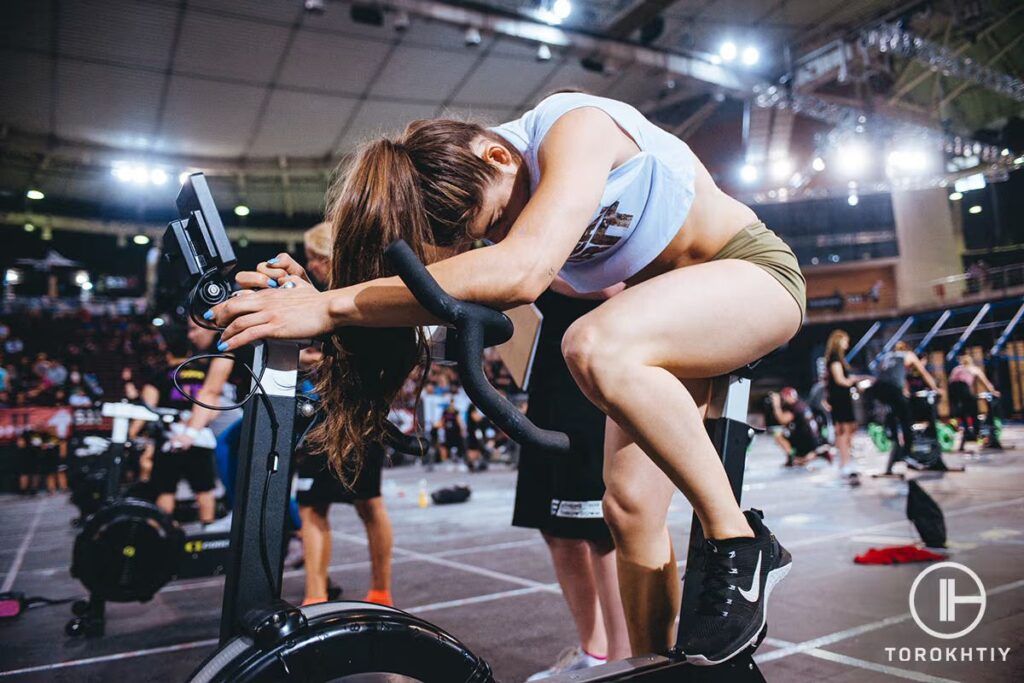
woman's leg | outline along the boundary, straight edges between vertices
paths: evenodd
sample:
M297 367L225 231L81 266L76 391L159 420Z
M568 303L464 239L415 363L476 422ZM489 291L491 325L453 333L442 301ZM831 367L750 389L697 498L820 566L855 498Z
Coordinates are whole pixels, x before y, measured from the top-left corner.
M612 661L629 657L631 653L628 630L620 592L614 545L609 542L599 543L589 541L590 562L607 640L607 660Z
M615 541L616 549L615 556L620 593L632 654L665 651L672 643L674 625L680 603L680 583L673 549L667 526L667 511L676 487L652 461L610 418L606 424L604 468L606 490L603 501L604 515Z
M393 535L390 521L382 496L378 496L354 502L356 509L366 529L371 565L371 598L375 592L382 598L386 596L390 602L390 588Z
M541 532L548 546L560 587L575 624L581 646L587 654L598 658L606 657L608 650L608 643L590 555L590 548L587 541L580 539L571 539L554 537Z
M304 505L298 508L302 524L303 550L305 558L305 569L306 575L304 605L327 601L327 567L329 566L331 543L329 526L325 508Z
M764 270L748 262L725 259L671 271L623 291L574 323L563 338L563 351L572 374L586 395L627 433L690 500L709 539L750 536L750 528L732 494L723 466L704 428L697 401L685 388L678 378L708 378L723 374L765 355L792 337L800 325L800 309L789 293Z

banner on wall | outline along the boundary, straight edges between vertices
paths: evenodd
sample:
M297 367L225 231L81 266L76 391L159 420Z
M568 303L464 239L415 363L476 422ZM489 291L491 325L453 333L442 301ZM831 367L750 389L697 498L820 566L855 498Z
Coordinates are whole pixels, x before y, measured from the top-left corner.
M111 421L103 417L99 409L87 408L54 407L30 407L0 409L0 442L15 440L21 434L28 431L46 432L62 439L67 438L74 431L102 431L111 429Z

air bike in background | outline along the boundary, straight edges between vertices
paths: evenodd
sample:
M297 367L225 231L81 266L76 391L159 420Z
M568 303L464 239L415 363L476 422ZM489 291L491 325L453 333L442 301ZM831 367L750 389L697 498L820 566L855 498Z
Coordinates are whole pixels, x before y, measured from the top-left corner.
M245 404L236 483L236 497L220 629L221 646L192 674L192 682L312 681L457 683L494 681L490 666L453 636L412 614L370 603L339 601L298 608L280 599L285 530L296 406L295 390L301 341L273 341L257 344L251 370L257 381L254 399ZM432 354L458 363L466 392L477 406L514 440L546 449L556 458L570 450L568 435L538 428L489 384L481 368L483 348L509 340L514 330L506 315L482 305L456 300L443 291L405 243L398 241L386 252L393 268L425 308L446 324L443 344L433 344ZM186 196L203 192L197 208L183 207L182 221L169 227L164 241L173 244L183 290L189 291L188 310L210 305L194 300L204 292L220 295L227 290L228 266L217 247L227 243L201 174L195 174L181 191ZM767 630L766 623L749 648L718 667L701 667L688 664L680 650L651 654L550 678L551 683L614 681L764 681L751 656ZM737 500L742 488L746 449L754 433L745 422L749 393L748 367L739 372L719 378L707 427L723 460ZM683 623L695 612L703 579L703 533L694 516L681 609Z

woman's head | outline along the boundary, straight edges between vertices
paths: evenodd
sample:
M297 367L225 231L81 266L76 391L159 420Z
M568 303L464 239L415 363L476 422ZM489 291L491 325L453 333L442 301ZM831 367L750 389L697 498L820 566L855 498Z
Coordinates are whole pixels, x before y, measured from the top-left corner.
M826 345L826 357L836 356L837 355L842 356L849 348L850 337L844 330L836 329L829 336Z
M330 281L331 265L331 258L333 243L333 230L331 225L325 221L305 231L303 237L307 271L313 280L321 284L325 284Z
M429 246L459 247L483 237L499 241L525 205L529 186L522 157L510 144L478 124L444 119L414 121L395 139L381 138L363 146L341 173L331 189L327 213L332 232L329 287L338 288L394 274L383 253L388 245L403 238L423 261ZM388 412L411 371L428 363L424 338L416 329L344 328L324 345L324 359L319 368L319 390L327 407L326 416L311 435L311 444L326 452L336 472L342 472L343 461L360 458L366 444L381 437Z
M966 366L974 366L974 360L972 356L967 353L962 353L958 359L960 364Z

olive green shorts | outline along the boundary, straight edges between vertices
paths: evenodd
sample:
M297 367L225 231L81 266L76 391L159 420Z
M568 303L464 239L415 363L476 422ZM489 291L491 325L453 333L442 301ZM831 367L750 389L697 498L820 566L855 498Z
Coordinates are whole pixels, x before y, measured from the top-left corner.
M795 255L788 245L762 222L757 222L738 232L711 260L736 259L750 262L762 268L785 288L798 304L801 310L802 321L806 314L806 282Z

